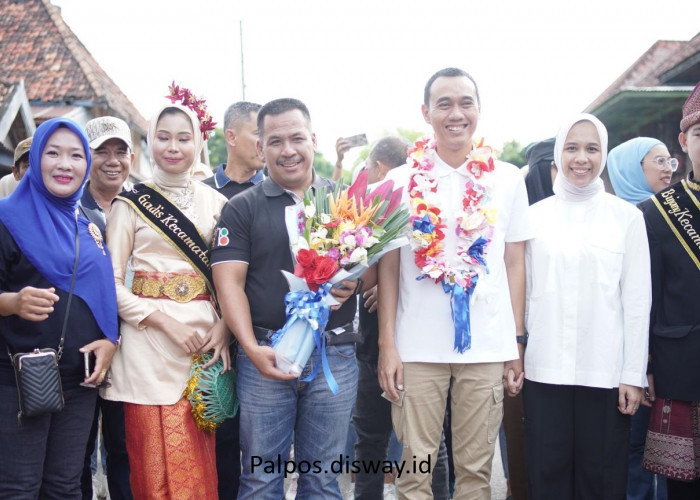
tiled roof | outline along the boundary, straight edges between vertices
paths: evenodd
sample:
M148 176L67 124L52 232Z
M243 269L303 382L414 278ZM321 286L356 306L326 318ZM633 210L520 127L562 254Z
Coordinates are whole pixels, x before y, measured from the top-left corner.
M101 67L62 19L59 9L47 0L0 0L0 80L25 80L26 92L31 103L61 104L103 107L106 114L114 114L121 117L145 136L147 129L147 122Z
M700 54L700 32L690 40L683 43L659 69L658 73L663 83L673 77L675 72L686 70L686 63L696 60Z
M10 82L0 81L0 115L1 117L5 108L9 103L13 96L16 89L20 84L16 82Z
M666 61L672 58L686 42L676 41L659 40L650 48L603 92L596 100L587 107L585 111L591 111L597 108L614 95L620 91L633 87L645 87L659 85L658 75L660 74L659 69Z
M586 108L587 113L597 109L617 94L627 90L668 90L674 86L687 85L694 86L696 81L681 83L675 78L680 74L684 74L685 80L697 73L687 73L688 67L696 65L700 56L700 32L688 41L680 41L660 40L655 43L599 96Z

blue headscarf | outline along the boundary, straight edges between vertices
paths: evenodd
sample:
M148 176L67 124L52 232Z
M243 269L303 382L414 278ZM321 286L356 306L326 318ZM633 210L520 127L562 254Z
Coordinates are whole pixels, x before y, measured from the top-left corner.
M645 137L639 137L624 142L611 150L608 156L608 167L610 180L616 195L621 198L636 205L650 197L654 193L647 181L642 168L641 161L652 148L663 143L657 139Z
M13 193L0 201L0 218L22 252L43 277L58 289L69 293L75 258L76 209L90 171L91 159L89 144L85 133L77 123L67 118L55 118L42 123L35 132L29 154L29 169ZM104 335L115 342L118 334L118 323L116 305L116 293L110 257L104 244L105 256L88 230L89 221L83 217L78 217L80 251L74 293L86 302ZM41 169L41 160L44 149L50 137L60 127L64 127L75 134L82 143L87 162L85 177L77 191L63 199L50 193L44 184Z

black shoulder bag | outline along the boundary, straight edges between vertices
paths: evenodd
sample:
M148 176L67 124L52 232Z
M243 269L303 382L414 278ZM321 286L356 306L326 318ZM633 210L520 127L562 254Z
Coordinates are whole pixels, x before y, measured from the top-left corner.
M19 400L18 421L25 417L33 417L62 410L64 406L64 400L58 362L62 355L69 312L75 283L79 254L79 235L76 211L76 253L71 283L59 345L57 351L51 348L35 349L31 352L10 354L15 374Z

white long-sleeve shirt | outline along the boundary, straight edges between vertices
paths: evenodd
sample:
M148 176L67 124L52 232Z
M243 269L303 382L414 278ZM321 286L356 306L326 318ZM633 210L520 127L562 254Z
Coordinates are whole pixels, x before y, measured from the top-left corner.
M650 262L647 237L642 213L634 206L603 191L582 202L567 201L555 195L530 207L531 220L535 230L535 237L526 243L527 287L526 327L530 335L525 357L525 377L536 382L604 388L614 388L622 384L645 387L648 346L648 328L651 299Z

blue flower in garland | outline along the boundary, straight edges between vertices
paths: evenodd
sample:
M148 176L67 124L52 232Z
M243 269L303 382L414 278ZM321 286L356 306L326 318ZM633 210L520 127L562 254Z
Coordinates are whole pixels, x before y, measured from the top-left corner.
M468 255L476 262L486 267L486 262L484 256L485 251L486 247L491 241L480 236L476 241L474 241L468 250Z
M417 219L413 221L413 229L419 231L423 233L431 233L435 230L435 226L432 222L429 214L425 214L422 219Z

